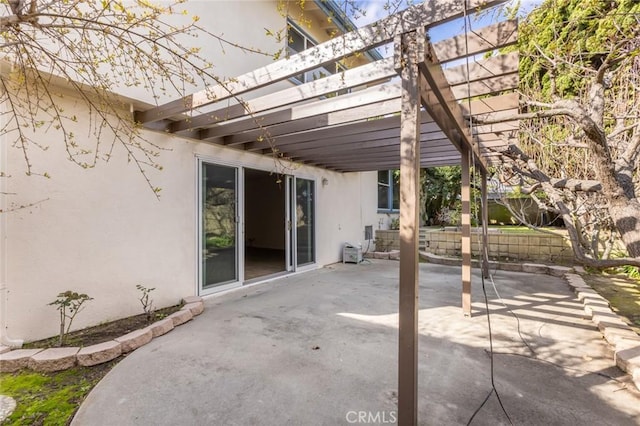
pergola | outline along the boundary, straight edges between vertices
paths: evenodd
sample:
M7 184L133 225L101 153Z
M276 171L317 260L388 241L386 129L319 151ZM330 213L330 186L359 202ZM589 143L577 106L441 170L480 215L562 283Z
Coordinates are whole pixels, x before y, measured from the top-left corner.
M501 3L506 0L428 0L396 14L221 84L151 109L136 112L136 119L148 128L238 149L280 157L339 172L350 172L400 169L400 271L398 424L417 424L417 396L419 177L421 167L462 164L462 307L465 315L471 315L470 169L475 166L482 178L482 207L483 241L486 246L487 204L487 167L497 160L496 153L505 148L518 130L517 121L488 126L473 124L479 119L513 115L517 108L518 53L499 54L498 49L516 42L517 22L509 20L434 43L429 42L428 31L437 26ZM304 84L258 96L254 92L300 74L392 42L395 55ZM490 51L486 59L475 60L476 55ZM453 60L461 64L446 66Z

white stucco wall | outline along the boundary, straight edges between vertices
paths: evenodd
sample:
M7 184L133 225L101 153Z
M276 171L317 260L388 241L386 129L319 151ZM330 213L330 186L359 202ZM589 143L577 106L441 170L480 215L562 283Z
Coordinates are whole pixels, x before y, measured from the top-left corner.
M164 171L151 170L148 175L153 185L162 188L160 200L156 198L134 164L128 162L125 150L117 144L109 163L99 161L95 168L84 169L70 162L62 140L62 134L52 128L40 128L32 135L35 141L49 148L45 151L35 148L28 149L29 160L38 172L46 173L51 177L26 176L24 154L12 144L12 135L4 135L0 141L3 169L10 177L4 180L6 194L3 207L14 211L2 214L3 249L0 276L6 310L2 314L6 324L2 332L7 338L35 340L56 334L59 326L57 310L47 304L53 301L58 293L69 290L85 293L94 298L74 322L75 329L142 312L137 284L157 288L151 294L157 308L175 304L184 296L196 294L198 283L198 250L197 157L205 158L209 161L284 173L316 180L316 267L341 261L341 249L344 242L363 243L365 225L376 227L376 172L341 174L298 164L286 169L271 158L153 132L146 132L147 138L162 149L157 160ZM277 13L274 2L223 2L225 13L241 14L242 20L226 18L223 13L211 13L210 7L217 2L191 1L189 7L218 32L230 35L241 33L258 43L264 38L264 28L283 22L284 18ZM95 143L84 107L70 96L57 100L69 115L76 115L81 119L66 129L75 133L80 144L91 151ZM271 58L263 56L257 57L237 53L224 56L225 75L236 75L270 62ZM247 15L268 23L250 24ZM103 153L110 141L104 138L101 142ZM125 95L144 97L128 89ZM212 42L210 55L216 55Z
M399 212L392 212L384 213L378 212L376 216L376 225L375 229L386 230L391 229L391 222L394 220L399 218Z
M165 149L157 160L165 170L151 172L149 176L154 186L162 187L160 200L156 199L135 165L128 163L124 149L117 145L109 163L100 162L96 168L84 169L69 162L59 132L50 131L34 135L39 142L50 147L47 151L29 150L30 161L42 171L46 171L51 177L25 176L22 151L8 145L8 138L4 142L11 178L7 179L7 191L15 194L7 198L9 207L36 204L6 214L6 243L7 332L10 337L33 340L57 333L57 311L48 304L61 292L69 290L85 293L94 298L75 321L74 329L141 312L136 284L157 288L152 295L158 308L177 303L181 297L196 294L198 262L197 243L197 155L211 161L285 173L316 180L316 233L318 266L340 261L342 243L347 242L362 242L365 225L375 225L375 176L357 173L341 174L321 169L297 165L285 171L272 158L182 139L168 135L148 132L146 137ZM83 120L73 130L77 135L87 135ZM74 112L74 102L69 98L62 100L69 112ZM322 185L322 178L327 178L327 185Z
M185 47L200 49L198 55L210 61L213 66L210 72L221 80L233 78L273 62L273 55L284 46L285 40L277 41L275 37L266 37L266 28L275 33L285 27L286 19L277 9L277 0L190 0L174 8L178 13L164 19L176 26L188 25L195 15L200 18L197 25L229 43L214 38L202 33L198 38L186 37L179 38ZM114 92L152 104L157 103L161 104L175 99L177 93L159 94L159 99L154 99L150 93L142 88L124 86ZM205 87L198 81L196 86L185 86L186 94L191 94ZM242 48L261 51L265 54L252 53ZM160 0L161 4L171 3L167 0ZM187 11L185 15L180 14L182 10Z

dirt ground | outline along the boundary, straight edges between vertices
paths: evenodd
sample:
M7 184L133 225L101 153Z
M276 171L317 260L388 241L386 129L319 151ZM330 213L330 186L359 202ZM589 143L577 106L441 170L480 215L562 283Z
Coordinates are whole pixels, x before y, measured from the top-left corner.
M73 346L84 347L109 341L122 336L128 333L145 327L151 323L163 318L180 309L181 305L174 306L162 309L156 311L151 322L148 321L146 315L142 314L125 318L69 333L65 341L65 346ZM24 344L22 348L43 348L58 347L59 336L54 336L45 339Z

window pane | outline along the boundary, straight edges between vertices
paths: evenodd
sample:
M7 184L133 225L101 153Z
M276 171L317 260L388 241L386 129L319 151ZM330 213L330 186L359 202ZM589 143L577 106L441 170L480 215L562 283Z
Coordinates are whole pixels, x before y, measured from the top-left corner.
M289 26L288 37L288 47L292 49L293 51L298 52L305 50L305 38L301 33L291 26Z
M297 257L297 266L314 262L315 258L314 223L315 219L314 198L314 182L310 180L304 179L296 178L296 235Z
M294 55L305 50L305 37L297 30L293 26L289 25L288 32L288 52L290 55ZM304 73L292 77L301 83L304 83L306 79Z
M378 209L382 209L386 210L389 209L388 203L389 191L389 187L384 185L378 184Z
M384 171L378 171L378 209L389 210L389 174L388 169Z
M400 192L399 183L399 175L400 174L395 171L390 171L391 176L392 174L393 184L392 193L393 197L393 201L392 208L396 210L400 209L399 208L399 196Z
M203 164L202 175L202 254L202 288L207 289L222 284L237 280L236 249L236 169L212 164Z
M378 183L381 184L381 183L384 184L388 185L389 183L389 174L388 170L384 170L386 171L378 171Z

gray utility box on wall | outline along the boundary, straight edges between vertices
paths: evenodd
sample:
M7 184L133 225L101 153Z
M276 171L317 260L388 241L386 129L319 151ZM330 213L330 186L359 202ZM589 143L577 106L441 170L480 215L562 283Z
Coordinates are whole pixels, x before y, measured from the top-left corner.
M361 263L363 259L362 251L362 247L357 247L351 244L346 243L343 248L343 263Z

